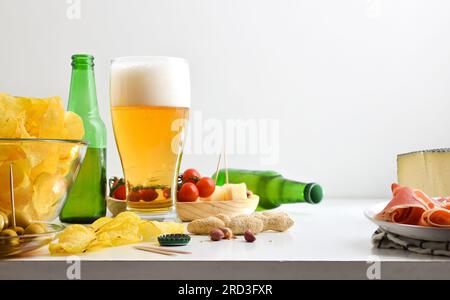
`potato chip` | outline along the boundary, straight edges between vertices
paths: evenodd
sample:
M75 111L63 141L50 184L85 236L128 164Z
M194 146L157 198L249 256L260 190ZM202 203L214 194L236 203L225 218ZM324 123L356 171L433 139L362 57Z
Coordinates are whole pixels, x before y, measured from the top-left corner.
M60 143L54 143L50 144L42 142L37 143L29 144L27 148L24 150L27 154L27 158L31 161L32 168L30 176L33 179L37 178L40 174L45 173L55 174L58 169L59 157L59 151Z
M139 231L139 222L142 220L135 213L131 212L123 212L117 216L113 219L102 226L97 230L98 234L106 233L109 235L109 239L114 246L132 243L139 242L141 238Z
M95 231L96 231L103 226L108 223L112 221L114 219L110 217L102 217L98 219L93 223L89 226Z
M16 210L22 211L32 202L33 188L32 183L26 175L19 185L15 185L14 191L15 199L15 204ZM9 189L4 191L6 192L0 193L0 207L5 211L11 211L10 198L10 194ZM31 212L28 207L28 209L26 213L31 216L32 216ZM9 184L9 179L8 182Z
M49 105L48 99L42 99L19 97L15 97L17 102L22 108L26 115L25 127L29 135L33 137L38 137L42 117L47 110Z
M30 166L28 160L24 159L21 159L13 161L13 174L14 184L15 204L17 209L21 209L27 205L31 201L32 191L32 183L28 175L30 172ZM0 167L0 178L3 178L7 180L0 180L0 207L4 210L9 212L11 208L10 201L9 177L10 165L9 161L1 164Z
M81 117L76 114L72 112L68 111L67 113L66 111L64 118L64 122L63 135L64 139L73 139L78 140L83 138L84 134L83 119L82 121Z
M21 183L24 179L24 177L30 174L31 167L27 159L19 159L12 161L13 169L13 175L14 185L16 186ZM0 180L0 191L9 190L9 179L10 165L10 161L0 164L0 178L4 178L7 180Z
M130 220L126 220L119 223L120 225L103 232L108 234L112 245L115 246L123 245L132 243L136 243L141 241L141 237L139 233L139 226L137 223ZM112 223L109 223L107 226Z
M160 234L184 233L184 225L180 223L172 222L145 221L142 221L139 225L140 233L144 241L152 241L156 239Z
M16 143L0 143L0 163L2 163L9 162L14 160L26 158L26 154L23 150L21 145Z
M82 147L78 144L74 145L63 145L62 143L60 150L60 157L59 162L57 168L57 173L63 176L67 175L71 168L73 163L78 161L80 158L80 147Z
M31 168L28 159L18 159L13 161L13 167L14 190L15 200L15 206L17 210L23 210L28 209L27 213L31 215L29 210L29 206L32 201L33 187L32 181L30 180L29 176ZM10 166L10 161L5 161L0 166L0 178L4 178L6 180L0 180L0 207L6 211L10 211L11 207L10 202L9 176Z
M60 161L60 162L57 167L57 173L61 176L63 177L67 175L69 172L71 168L73 161L68 159Z
M50 216L54 211L56 209L55 205L58 200L54 189L60 179L59 176L48 173L41 173L35 180L33 186L33 197L32 206L34 209L34 213L35 217L43 217Z
M143 221L135 212L125 211L114 218L106 217L100 218L90 225L85 227L90 232L94 234L95 238L90 240L88 245L84 244L77 248L73 245L80 245L80 233L76 230L67 231L70 226L64 230L59 239L59 241L50 245L49 249L52 254L74 254L76 249L81 252L88 251L95 251L106 247L110 247L146 241L155 240L158 235L172 233L184 233L184 225L179 223L171 222ZM71 234L73 234L73 242L71 239ZM62 235L65 239L61 239Z
M149 242L151 241L155 241L157 237L158 230L157 229L151 222L147 221L142 221L139 225L139 231L143 241Z
M9 95L0 92L0 137L7 138L19 138L26 134L26 129L24 133L23 129L25 128L25 112L17 102L15 98Z
M3 111L8 111L13 113L16 115L18 115L24 112L24 110L19 103L16 98L8 94L4 93L0 93L0 110Z
M49 245L49 250L51 254L72 254L81 253L86 251L89 245L96 237L95 233L87 227L82 225L74 224L76 225L71 225L64 229L62 233L58 235L58 242Z
M65 113L64 122L63 134L63 138L66 139L79 140L83 138L84 134L84 130L83 123L82 119L78 115L70 111ZM66 161L66 167L70 167L70 164L67 164L68 163L72 162L78 149L71 145L61 144L59 151L59 157L63 162ZM65 172L63 168L60 172L63 173Z
M96 239L93 240L89 245L87 249L90 251L96 251L102 248L111 247L113 246L112 241L111 243L110 235L106 232L99 234L96 235Z
M30 137L26 130L24 126L24 115L20 113L15 115L12 111L4 110L0 109L0 137L7 138L26 138Z
M132 220L137 222L141 221L141 219L136 213L129 211L125 211L120 213L114 218L115 221L124 220Z
M38 138L53 138L55 139L63 137L64 119L65 114L61 99L58 97L48 98L49 104L47 110L42 116L39 131Z
M32 200L33 191L33 187L32 183L27 175L26 174L24 178L22 181L19 185L15 185L14 190L15 202L15 206L17 210L20 210L30 203Z

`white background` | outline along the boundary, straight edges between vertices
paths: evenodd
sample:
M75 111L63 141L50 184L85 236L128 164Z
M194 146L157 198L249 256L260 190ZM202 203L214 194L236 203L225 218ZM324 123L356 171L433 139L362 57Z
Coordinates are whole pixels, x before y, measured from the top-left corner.
M259 155L229 155L229 166L254 169L274 169L291 178L322 183L328 197L380 197L388 195L390 183L396 179L396 154L419 149L449 146L450 80L450 2L443 0L308 0L154 0L142 1L81 0L81 19L68 19L67 12L71 1L56 0L0 1L0 91L16 95L41 96L59 95L67 100L70 78L70 55L77 52L94 54L96 61L97 90L101 114L108 128L109 175L119 174L121 170L115 146L109 110L109 62L112 57L131 55L164 55L184 57L190 61L192 86L192 110L202 113L203 118L235 118L278 119L280 123L279 160L275 165L261 165ZM183 167L197 166L203 173L210 174L214 171L217 155L185 155Z

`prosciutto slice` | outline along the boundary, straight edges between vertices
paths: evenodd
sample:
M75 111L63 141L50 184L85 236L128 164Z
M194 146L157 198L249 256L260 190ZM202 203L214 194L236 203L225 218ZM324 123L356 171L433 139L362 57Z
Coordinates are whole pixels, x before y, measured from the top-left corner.
M439 207L438 208L432 209L425 212L424 213L422 217L421 223L428 224L428 226L441 227L446 228L450 228L450 210L445 208Z
M395 223L415 225L439 227L446 228L450 228L450 198L443 198L435 199L431 198L422 191L394 183L391 187L393 195L392 199L382 211L376 215L377 219Z
M450 198L441 197L441 198L435 200L436 203L438 207L439 207L450 210Z
M416 196L414 191L412 188L405 186L401 186L394 183L391 187L393 195L392 199L382 211L376 215L377 219L395 223L416 225L420 223L424 212L428 210L428 201L427 201L421 197Z

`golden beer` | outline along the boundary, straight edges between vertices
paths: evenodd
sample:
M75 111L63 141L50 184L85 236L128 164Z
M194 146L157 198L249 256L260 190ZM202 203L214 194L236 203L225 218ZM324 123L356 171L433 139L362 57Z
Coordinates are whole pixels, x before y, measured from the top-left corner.
M111 111L115 138L127 187L127 205L128 209L137 211L152 218L152 214L158 218L167 219L169 214L173 215L177 181L190 105L189 73L187 63L181 59L161 57L133 57L113 60L111 75Z

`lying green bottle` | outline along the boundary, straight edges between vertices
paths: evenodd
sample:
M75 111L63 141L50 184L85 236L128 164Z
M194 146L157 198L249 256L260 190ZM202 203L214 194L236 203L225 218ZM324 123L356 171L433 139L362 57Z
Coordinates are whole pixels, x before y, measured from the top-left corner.
M248 189L260 197L259 204L257 210L263 210L275 208L283 204L304 202L314 204L319 203L323 197L323 191L320 185L316 183L304 183L283 178L279 173L272 171L256 171L233 169L228 169L228 179L229 183L246 183ZM222 169L218 171L217 185L223 185L225 182L225 171ZM215 180L216 173L211 177Z

